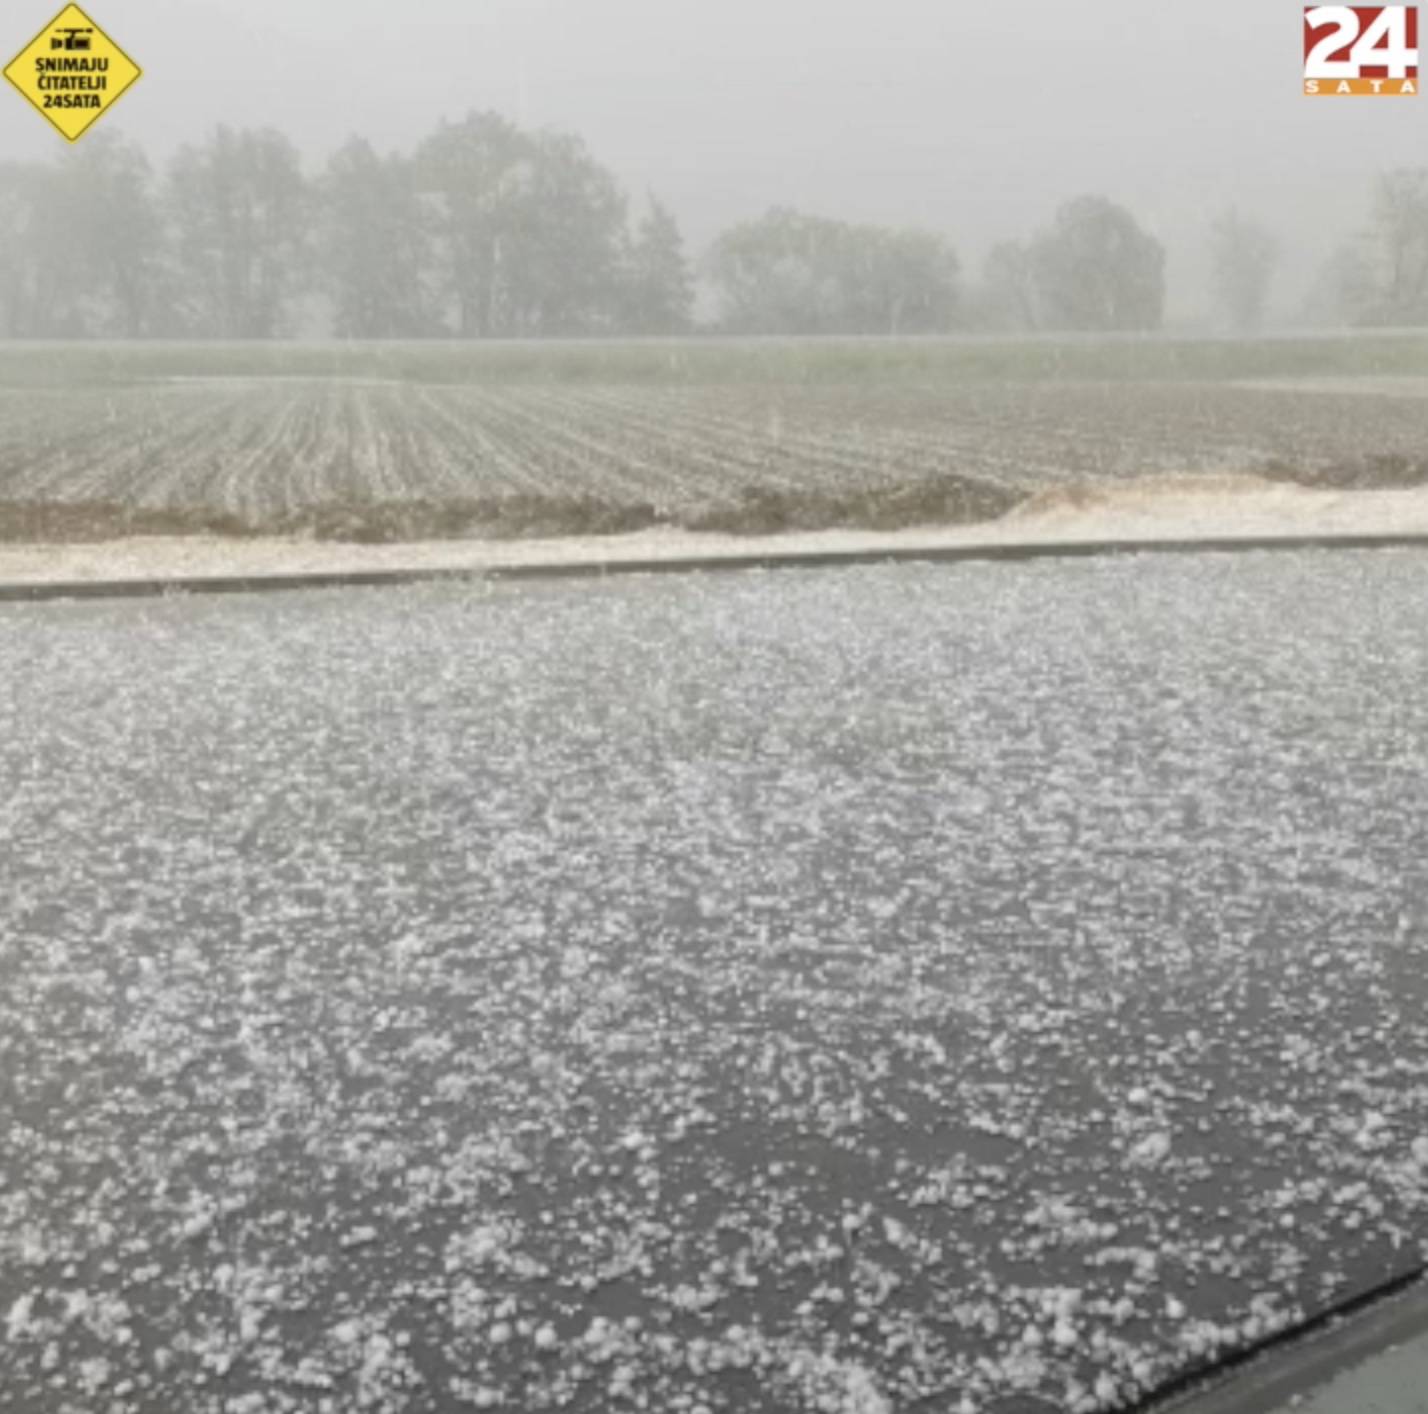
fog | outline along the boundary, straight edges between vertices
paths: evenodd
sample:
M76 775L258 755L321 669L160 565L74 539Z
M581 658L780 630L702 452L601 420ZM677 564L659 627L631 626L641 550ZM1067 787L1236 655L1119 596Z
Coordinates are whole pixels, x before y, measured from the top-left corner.
M1028 235L1065 198L1094 190L1125 204L1168 247L1169 319L1194 322L1205 304L1205 233L1211 215L1232 202L1280 235L1287 253L1275 296L1277 317L1292 311L1326 252L1363 221L1377 171L1424 160L1423 101L1314 103L1300 95L1300 4L1213 0L1187 7L1149 6L1142 0L971 5L964 0L776 0L425 0L417 7L370 0L95 0L91 14L145 69L145 77L102 125L138 140L157 161L221 123L276 126L292 138L314 166L353 132L384 148L409 148L442 119L492 107L527 125L577 132L634 196L652 188L672 207L696 256L722 228L780 203L840 219L932 227L952 240L969 275L995 240ZM63 142L11 92L5 96L0 159L55 156ZM50 18L55 0L28 0L8 9L0 43L8 56Z

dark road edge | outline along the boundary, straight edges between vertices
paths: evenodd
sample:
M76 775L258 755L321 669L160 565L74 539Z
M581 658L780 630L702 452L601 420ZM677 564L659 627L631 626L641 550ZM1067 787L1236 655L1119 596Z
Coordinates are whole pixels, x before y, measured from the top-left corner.
M87 599L163 597L167 595L289 592L327 588L400 586L453 581L524 581L588 579L638 575L675 575L761 570L789 570L900 563L1015 562L1117 556L1323 550L1428 549L1428 533L1381 533L1140 540L1036 542L946 546L893 546L852 550L776 551L681 557L559 561L446 567L115 580L0 582L0 603Z
M1124 1414L1275 1414L1298 1396L1307 1395L1345 1371L1360 1366L1403 1341L1428 1332L1428 1266L1420 1262L1368 1288L1351 1295L1276 1334L1183 1371L1125 1409Z

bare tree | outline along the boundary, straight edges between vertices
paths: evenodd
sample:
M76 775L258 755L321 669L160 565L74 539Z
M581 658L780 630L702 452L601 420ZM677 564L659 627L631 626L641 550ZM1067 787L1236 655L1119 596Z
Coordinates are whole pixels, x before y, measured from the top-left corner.
M1376 297L1372 311L1373 322L1388 324L1417 324L1428 322L1428 168L1402 169L1385 174L1379 181L1370 236L1375 270Z

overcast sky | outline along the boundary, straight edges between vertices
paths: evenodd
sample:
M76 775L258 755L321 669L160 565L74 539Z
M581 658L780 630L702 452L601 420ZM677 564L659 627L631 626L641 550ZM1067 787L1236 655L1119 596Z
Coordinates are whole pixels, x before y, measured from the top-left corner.
M946 232L974 269L991 241L1028 232L1068 195L1098 190L1126 203L1171 247L1172 308L1184 314L1200 302L1204 230L1212 212L1231 201L1276 228L1297 254L1285 290L1297 295L1310 267L1362 216L1374 171L1394 165L1428 164L1428 99L1307 99L1300 94L1302 4L1293 0L649 0L105 0L91 0L89 13L146 71L104 123L137 138L158 158L219 122L280 127L315 161L354 131L385 147L407 148L440 120L482 107L580 133L634 194L651 187L675 208L696 251L723 225L781 203L844 218L930 226ZM15 92L0 93L0 157L45 157L64 145ZM0 17L0 45L7 61L51 18L59 0L7 0Z

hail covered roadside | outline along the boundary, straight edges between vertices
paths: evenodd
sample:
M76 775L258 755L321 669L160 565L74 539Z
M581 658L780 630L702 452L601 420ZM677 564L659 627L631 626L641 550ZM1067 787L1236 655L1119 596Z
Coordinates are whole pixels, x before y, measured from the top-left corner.
M1428 741L1428 603L1412 555L880 569L776 577L0 608L0 1390L25 1414L71 1411L819 1410L832 1414L1116 1408L1159 1381L1420 1259L1428 1177L1424 764Z

